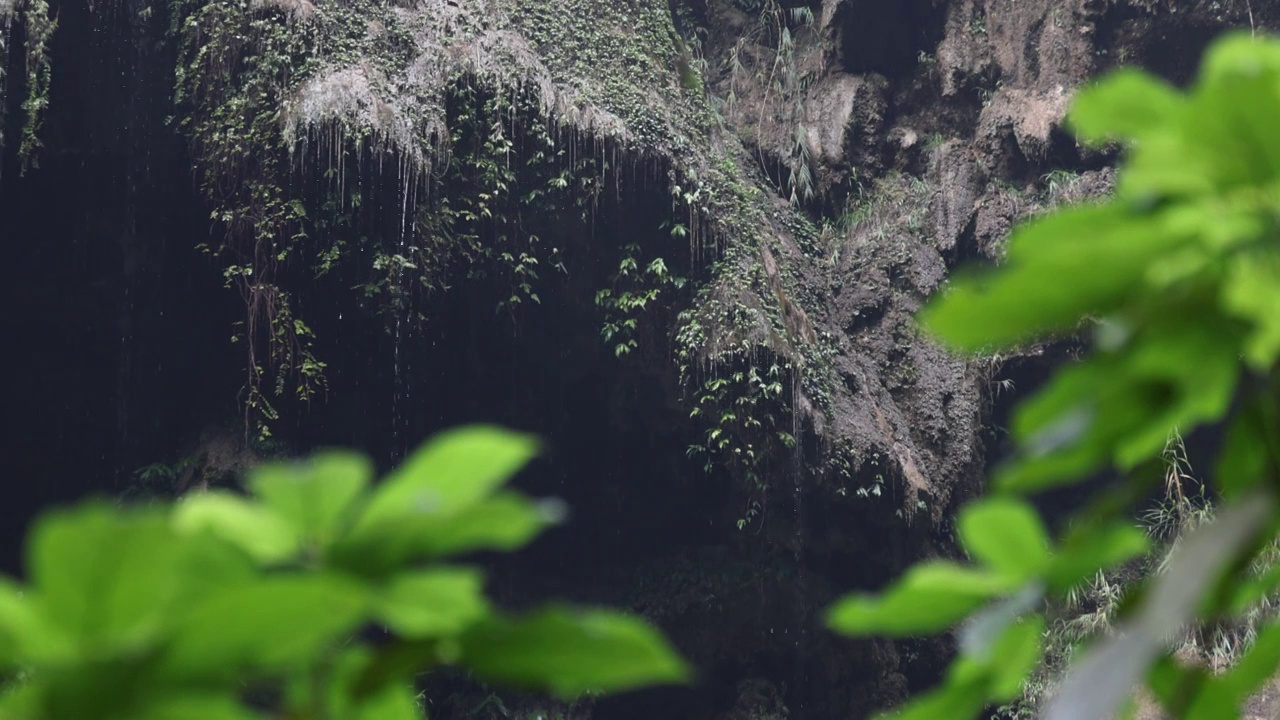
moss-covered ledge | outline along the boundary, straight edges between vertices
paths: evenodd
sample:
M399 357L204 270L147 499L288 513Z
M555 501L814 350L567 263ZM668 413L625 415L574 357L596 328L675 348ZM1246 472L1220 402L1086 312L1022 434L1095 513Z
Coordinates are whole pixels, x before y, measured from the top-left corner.
M553 281L556 251L525 226L535 214L582 224L602 192L638 174L664 186L671 202L665 242L687 241L688 288L666 297L682 297L667 348L691 413L703 421L706 433L689 450L728 468L761 499L777 477L841 475L856 483L883 472L876 458L888 458L911 513L921 490L945 501L945 485L921 477L952 473L955 461L919 447L905 424L913 419L876 377L851 383L848 358L858 355L830 302L833 227L815 225L782 196L738 131L719 112L703 75L716 65L699 55L699 38L680 35L676 20L694 11L669 0L422 0L409 7L381 0L181 0L173 25L182 49L177 81L180 125L188 136L223 238L206 248L222 259L228 284L245 299L246 411L266 430L278 397L310 398L326 380L308 320L295 311L295 294L330 273L356 277L370 311L398 321L420 318L424 296L449 289L487 262L512 284L511 302L538 302L537 284ZM627 266L663 268L657 248L600 247L621 269L598 297L604 335L624 353L634 340L616 338L645 313L646 301L685 281L656 271L627 274ZM371 204L351 178L380 182L382 217L369 218ZM805 433L820 440L799 452ZM359 238L349 230L363 216Z

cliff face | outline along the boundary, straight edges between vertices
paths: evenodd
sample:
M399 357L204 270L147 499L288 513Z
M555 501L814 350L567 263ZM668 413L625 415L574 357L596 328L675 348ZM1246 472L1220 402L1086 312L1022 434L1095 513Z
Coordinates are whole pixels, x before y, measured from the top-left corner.
M833 643L818 626L817 611L837 590L877 586L915 556L947 551L950 510L977 488L1009 400L1044 372L1041 348L1013 358L954 359L919 337L910 316L960 262L997 256L1010 226L1030 213L1108 192L1112 156L1081 151L1060 126L1074 88L1111 66L1133 62L1185 83L1207 41L1229 27L1277 28L1280 8L1246 0L1175 2L1152 0L538 0L185 0L71 4L0 0L0 227L11 242L8 328L23 381L8 406L23 477L47 477L13 500L20 513L91 491L122 490L134 468L182 453L209 426L225 422L294 449L330 442L362 446L391 459L441 426L479 420L511 424L547 435L556 452L522 481L532 491L564 495L578 511L574 523L498 576L511 603L544 592L635 606L660 619L711 679L701 691L629 698L598 706L596 716L742 717L859 717L931 682L946 652L940 643Z

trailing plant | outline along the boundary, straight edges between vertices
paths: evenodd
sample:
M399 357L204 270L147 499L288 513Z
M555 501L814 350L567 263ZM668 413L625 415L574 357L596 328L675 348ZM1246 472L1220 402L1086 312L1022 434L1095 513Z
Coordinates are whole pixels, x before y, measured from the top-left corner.
M1129 520L1137 503L1162 482L1162 455L1169 432L1225 423L1225 438L1209 487L1216 517L1179 541L1162 570L1126 595L1116 613L1115 630L1080 655L1043 713L1048 720L1114 717L1141 683L1174 718L1233 718L1240 704L1280 666L1280 622L1266 621L1235 667L1218 673L1174 661L1169 640L1200 623L1229 622L1280 588L1280 573L1251 574L1280 528L1280 395L1276 384L1280 345L1280 142L1270 129L1280 114L1280 41L1243 35L1221 39L1208 51L1194 85L1183 92L1139 70L1120 70L1077 94L1068 120L1081 142L1098 145L1120 140L1126 148L1114 198L1063 208L1017 229L1009 241L1005 263L992 271L961 276L922 313L925 326L951 347L968 352L991 352L1082 329L1092 335L1092 350L1083 360L1060 369L1045 388L1018 407L1011 425L1018 450L992 477L990 496L966 506L957 517L958 540L974 562L931 561L915 566L881 595L851 594L830 610L829 623L843 633L909 636L959 629L959 655L939 687L906 705L900 718L965 718L1015 698L1044 655L1045 601L1060 602L1099 573L1146 554L1151 540ZM1072 486L1107 470L1120 474L1054 541L1026 496L1050 488Z
M814 11L807 5L785 7L777 0L760 0L756 2L738 4L740 8L756 15L757 21L736 43L726 61L729 72L729 87L726 103L731 113L738 103L739 89L748 72L748 47L759 46L771 48L769 61L754 68L753 82L763 88L764 94L756 124L759 131L763 131L766 114L776 113L785 117L784 124L788 131L782 160L787 176L782 184L793 206L811 202L815 195L807 133L803 124L805 116L804 96L815 76L809 72L802 72L797 61L794 31L813 27ZM756 147L762 147L762 138L758 135L755 139Z
M3 132L6 106L5 93L10 24L15 17L24 30L23 67L26 95L19 107L23 113L23 122L20 132L17 154L21 173L39 166L39 154L43 144L40 137L45 113L48 107L52 67L50 44L57 27L57 18L52 16L47 0L14 0L8 7L0 6L0 66L0 94L0 149L4 146Z
M639 244L632 242L623 246L617 270L610 278L609 286L601 289L596 293L595 302L605 315L600 335L604 342L612 346L615 356L622 357L638 348L638 331L643 313L656 303L665 291L669 294L685 289L687 278L671 272L662 256L650 253L651 258L643 261L644 251ZM665 231L673 241L688 241L692 249L696 227L695 209L702 199L702 188L685 190L679 183L671 186L672 218L661 222L658 231ZM659 247L667 243L653 243Z
M670 272L663 258L655 257L642 267L637 258L642 250L636 243L625 245L623 251L624 255L611 280L611 286L598 291L595 298L596 305L604 311L606 318L601 331L602 341L612 346L615 356L621 357L630 353L638 347L637 333L641 314L660 298L664 289L682 289L685 285L685 279Z
M708 345L708 335L716 331L712 324L749 328L767 320L766 314L756 309L703 296L695 304L696 310L687 310L678 315L675 346L680 378L691 417L701 423L703 437L689 446L686 455L701 462L706 473L718 466L726 468L748 495L740 529L763 517L767 503L769 479L778 462L790 457L796 442L795 430L794 384L799 373L791 361L761 349L745 337L733 345L714 348L714 355L701 354Z
M276 398L290 394L306 402L325 384L324 363L315 356L313 332L292 310L292 299L277 279L283 266L298 254L306 238L306 207L284 189L289 170L289 150L280 131L280 100L298 76L302 76L315 39L313 27L289 22L283 11L253 11L247 4L225 0L179 0L175 6L172 32L179 41L180 53L176 79L175 103L185 111L177 124L189 137L198 165L201 187L213 207L210 220L224 232L220 241L198 247L224 263L223 280L240 295L247 313L233 340L245 346L246 374L242 400L246 426L255 426L260 437L266 437L277 412L263 387L268 378Z
M597 203L610 162L592 155L574 156L572 140L558 136L560 131L544 117L534 88L512 93L486 93L474 83L465 82L451 88L448 104L451 160L444 172L432 179L440 194L419 206L417 233L425 249L415 260L426 270L421 277L425 288L443 287L445 271L458 270L470 280L496 275L511 291L497 302L496 310L514 316L521 305L542 303L537 287L547 271L566 275L564 240L540 234L533 229L581 222ZM452 259L463 261L461 269L448 262Z
M615 203L628 182L671 190L672 215L655 219L655 246L595 245L592 259L613 270L633 257L640 274L616 273L601 283L601 332L615 349L637 347L631 322L677 291L688 266L716 293L766 296L742 302L769 327L769 333L722 341L715 333L741 334L719 323L702 338L733 351L684 348L683 366L736 365L763 373L773 355L794 362L805 339L791 333L774 288L759 280L759 251L772 210L757 186L765 182L732 158L733 145L714 141L715 121L705 94L696 92L704 67L697 40L696 17L654 0L619 5L580 0L498 4L491 16L460 14L456 22L379 0L312 3L175 0L173 33L181 60L176 80L177 122L187 135L218 238L204 247L222 262L228 286L240 292L247 313L235 336L245 346L245 421L267 435L272 421L323 391L326 368L312 310L346 289L394 334L430 317L430 294L483 278L497 312L519 323L522 310L542 302L553 276L564 273L585 232L593 232L600 203ZM790 32L812 24L812 13L774 4L759 39L794 55ZM495 31L514 33L532 55L513 61L484 41ZM774 434L794 425L785 401L769 400L785 423ZM680 374L690 392L703 381L700 370ZM674 252L681 237L688 239L690 261ZM735 247L734 262L716 264L730 245ZM410 73L411 63L441 71Z
M327 452L301 463L264 466L251 472L247 497L222 491L192 495L174 505L124 508L94 502L48 514L36 523L26 543L28 583L0 582L0 717L15 720L125 718L296 718L424 718L414 687L415 676L436 667L457 665L488 681L549 691L567 701L585 693L683 681L689 671L658 633L634 617L614 612L553 605L516 617L494 609L484 595L481 571L446 560L476 550L514 550L531 540L562 512L502 487L537 452L531 438L483 426L447 432L426 444L375 487L369 459L349 452ZM372 641L375 627L388 637Z

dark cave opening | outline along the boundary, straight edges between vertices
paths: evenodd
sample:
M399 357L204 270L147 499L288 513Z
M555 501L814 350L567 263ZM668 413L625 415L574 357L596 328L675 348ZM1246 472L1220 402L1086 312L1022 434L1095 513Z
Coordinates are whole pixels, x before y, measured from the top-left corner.
M853 0L841 4L837 12L836 21L840 30L840 53L846 71L855 74L877 73L891 80L907 79L914 71L922 56L932 54L944 36L946 14L939 11L937 0L902 0L898 2L877 2L873 0Z
M225 293L215 270L193 247L208 232L207 213L198 197L180 139L164 124L172 79L165 71L162 12L143 23L122 4L112 12L94 12L82 3L53 3L59 24L50 48L55 66L37 166L21 172L15 138L23 120L20 53L10 53L6 143L0 175L0 208L11 280L4 288L7 311L2 331L9 342L10 389L5 406L9 468L0 538L0 570L18 573L21 539L36 512L88 496L120 492L135 468L169 455L186 440L188 429L205 423L211 408L233 408L236 376L228 329L238 313L236 300Z
M517 574L589 576L599 567L635 562L717 539L733 520L726 511L735 491L723 470L708 474L686 456L690 439L700 432L681 403L671 344L676 312L689 301L684 291L665 286L659 300L637 317L636 348L622 357L601 336L606 318L596 299L631 252L642 267L660 257L671 273L687 278L705 270L693 264L691 240L670 233L673 212L665 165L649 159L629 159L610 144L564 136L557 146L604 169L604 189L587 208L553 209L520 215L519 231L540 241L541 270L529 289L517 288L522 279L509 273L509 256L526 248L491 222L476 226L480 243L505 250L489 258L452 258L447 292L408 285L403 306L390 308L354 289L370 281L359 261L316 281L303 267L290 284L298 311L315 329L318 355L327 365L328 387L307 404L282 399L276 437L295 450L338 444L370 452L384 468L439 430L470 423L490 423L532 433L546 441L546 454L520 475L517 484L530 494L561 497L570 507L570 521L515 557L491 560ZM351 190L362 198L347 234L361 238L350 251L365 260L378 242L400 251L431 240L403 234L401 165L394 160L371 162L367 157L346 171ZM299 192L321 196L329 172L301 178ZM548 179L533 171L518 178L512 196L526 194ZM442 195L467 189L427 187L417 192L446 208ZM464 164L465 139L456 140L454 165ZM465 102L484 105L486 95L466 91ZM550 269L551 258L563 264L563 270ZM516 145L529 141L517 130Z

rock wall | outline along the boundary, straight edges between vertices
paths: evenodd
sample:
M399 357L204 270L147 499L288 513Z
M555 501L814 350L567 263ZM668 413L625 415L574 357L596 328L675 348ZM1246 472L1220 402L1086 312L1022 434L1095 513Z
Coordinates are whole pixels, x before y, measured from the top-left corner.
M368 447L388 461L440 425L484 419L538 430L562 451L521 482L571 499L580 521L512 565L494 567L498 594L515 606L543 594L632 606L659 620L707 674L703 687L562 709L569 717L858 718L930 685L946 660L947 641L842 643L822 631L820 609L842 590L878 587L917 557L951 552L949 516L979 486L988 460L999 453L1003 413L1056 356L1043 347L1005 358L951 358L918 334L911 316L961 262L995 258L1014 223L1046 208L1107 193L1114 156L1080 150L1061 127L1073 90L1107 68L1133 62L1185 83L1208 40L1226 28L1280 28L1280 7L1255 0L616 0L260 0L53 4L52 82L40 147L20 142L33 82L24 45L37 0L0 1L4 173L0 175L0 227L30 240L14 251L11 305L35 308L10 318L6 336L22 339L25 382L11 405L21 447L86 446L76 453L27 452L17 467L78 480L33 486L25 508L110 488L157 453L177 453L203 429L244 410L292 447L338 443Z

